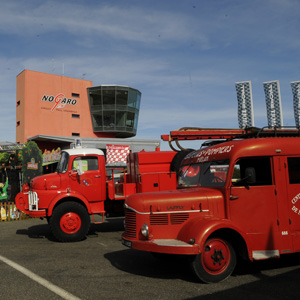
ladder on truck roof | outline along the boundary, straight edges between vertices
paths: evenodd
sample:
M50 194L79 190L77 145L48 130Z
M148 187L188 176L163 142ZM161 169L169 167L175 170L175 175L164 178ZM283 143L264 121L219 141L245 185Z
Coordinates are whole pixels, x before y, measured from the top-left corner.
M177 130L171 131L169 135L161 135L162 141L168 141L170 146L174 151L178 151L172 146L171 142L175 142L178 148L182 150L187 150L179 144L179 141L187 140L224 140L241 139L250 138L273 137L300 137L300 130L299 128L284 126L286 127L277 127L271 128L265 127L259 128L255 127L251 127L243 129L217 128L207 128L185 127ZM216 141L215 142L211 142L211 144L219 142Z

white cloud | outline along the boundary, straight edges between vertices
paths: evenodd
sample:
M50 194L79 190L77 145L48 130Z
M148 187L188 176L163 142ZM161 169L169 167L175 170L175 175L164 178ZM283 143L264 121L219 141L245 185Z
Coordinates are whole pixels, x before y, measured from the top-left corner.
M90 41L99 37L109 37L114 39L131 41L148 44L159 44L161 39L168 41L183 42L189 40L194 40L202 43L206 48L207 38L201 33L195 34L194 27L195 21L184 14L180 12L159 11L147 8L147 10L141 6L125 5L121 2L117 6L99 3L93 3L93 7L83 4L81 5L70 2L56 1L49 1L40 3L33 7L22 1L10 1L1 6L0 17L0 32L7 34L13 34L22 36L25 31L30 35L43 34L55 31L66 32L85 38L90 36L94 37Z

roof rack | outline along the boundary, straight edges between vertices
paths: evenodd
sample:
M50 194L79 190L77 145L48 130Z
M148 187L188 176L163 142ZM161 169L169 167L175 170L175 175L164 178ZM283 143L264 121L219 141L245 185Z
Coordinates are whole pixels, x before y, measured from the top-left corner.
M206 128L186 127L173 131L171 131L169 135L162 135L161 137L163 141L168 141L170 146L174 151L178 151L172 146L171 142L174 141L179 149L186 150L179 143L179 141L186 140L223 140L242 139L251 138L274 137L300 137L300 127L284 126L281 127L276 127L272 128L266 127L259 128L255 127L250 127L243 129L217 128Z

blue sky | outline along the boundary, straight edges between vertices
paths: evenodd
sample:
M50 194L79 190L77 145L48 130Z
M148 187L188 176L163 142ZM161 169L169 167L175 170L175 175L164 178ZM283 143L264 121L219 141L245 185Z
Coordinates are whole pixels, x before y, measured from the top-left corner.
M16 76L25 69L66 76L91 80L95 85L108 84L128 85L142 91L142 99L137 138L160 139L161 135L182 127L238 127L235 82L251 80L252 85L255 125L259 127L267 125L265 98L262 82L279 80L281 92L284 125L294 125L293 102L290 82L300 80L300 0L253 0L249 1L235 0L138 0L113 0L105 1L55 0L51 1L23 0L0 0L0 141L15 141Z

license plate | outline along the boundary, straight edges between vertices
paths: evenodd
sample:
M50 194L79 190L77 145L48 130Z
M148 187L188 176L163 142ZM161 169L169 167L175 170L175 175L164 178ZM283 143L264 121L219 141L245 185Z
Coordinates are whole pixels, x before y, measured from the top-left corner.
M133 242L129 241L122 239L122 243L123 245L128 247L131 248L132 247L132 243Z

